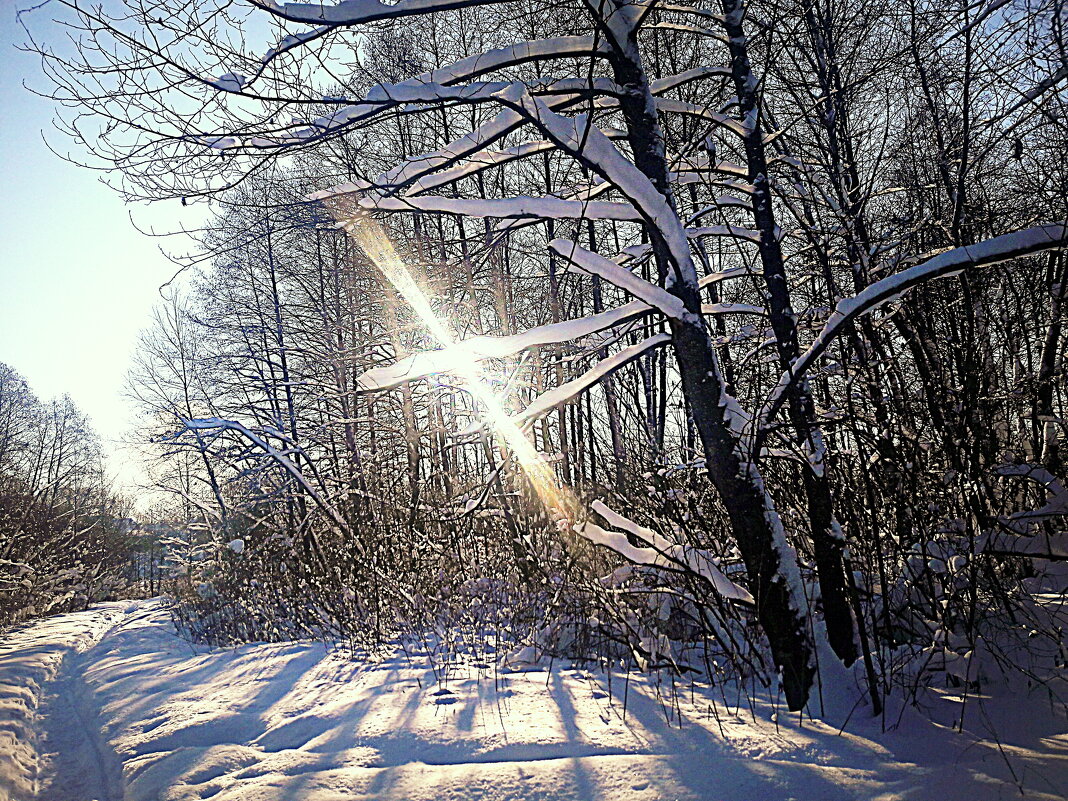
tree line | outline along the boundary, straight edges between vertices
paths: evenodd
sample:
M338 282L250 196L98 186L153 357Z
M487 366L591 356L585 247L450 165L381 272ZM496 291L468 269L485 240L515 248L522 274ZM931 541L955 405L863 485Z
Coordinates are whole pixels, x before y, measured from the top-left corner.
M32 617L82 609L95 600L100 600L127 583L129 533L121 522L129 516L130 503L114 492L104 470L100 445L88 419L67 395L46 402L39 400L16 370L0 362L0 630Z

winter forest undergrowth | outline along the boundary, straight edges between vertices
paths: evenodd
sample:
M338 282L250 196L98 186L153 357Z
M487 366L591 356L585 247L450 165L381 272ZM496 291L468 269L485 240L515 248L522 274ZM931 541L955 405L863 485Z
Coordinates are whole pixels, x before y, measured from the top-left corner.
M635 683L635 705L659 720L656 750L707 753L730 745L721 725L683 743L663 734L727 700L790 744L849 731L873 745L908 730L990 744L1005 771L955 790L968 799L1068 791L1065 715L1068 471L1065 313L1068 309L1068 7L1063 0L681 0L350 0L280 4L272 0L55 0L21 14L67 135L128 199L206 207L206 221L141 339L129 379L158 500L142 537L103 533L121 514L87 524L39 471L50 463L20 420L17 375L0 372L0 453L5 509L0 544L0 626L118 596L166 595L166 604L128 607L174 627L207 662L333 646L367 667L410 655L444 695L456 670L500 689L498 672L541 668L546 693L564 673ZM144 776L106 664L83 658L122 776ZM610 796L717 797L691 769ZM1011 706L1032 711L1039 743L1001 745ZM913 798L917 787L880 777L848 797ZM113 636L90 611L50 625L92 628L88 654ZM826 798L817 785L784 782L799 797ZM606 694L625 721L630 696ZM528 797L489 783L486 797ZM214 768L236 776L248 754ZM820 761L819 746L782 759ZM579 782L572 798L610 792ZM454 775L456 798L477 797Z

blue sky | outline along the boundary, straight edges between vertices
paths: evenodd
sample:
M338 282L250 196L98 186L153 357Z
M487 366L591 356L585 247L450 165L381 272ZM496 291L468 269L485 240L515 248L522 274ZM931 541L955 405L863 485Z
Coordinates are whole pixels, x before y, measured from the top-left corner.
M155 239L137 232L130 220L131 213L138 226L159 231L175 230L180 207L177 203L127 206L116 192L101 183L99 173L70 164L50 152L45 140L57 151L84 158L52 125L55 106L23 88L23 82L40 89L46 87L37 57L16 50L24 35L16 20L16 8L30 5L37 0L18 0L0 7L0 296L0 359L21 373L42 399L66 392L91 417L109 455L109 467L125 486L133 486L140 476L139 464L131 453L120 450L119 442L133 421L121 389L139 331L146 326L160 287L176 269L160 252L160 245L181 252L182 242ZM49 18L47 8L32 15L35 37Z

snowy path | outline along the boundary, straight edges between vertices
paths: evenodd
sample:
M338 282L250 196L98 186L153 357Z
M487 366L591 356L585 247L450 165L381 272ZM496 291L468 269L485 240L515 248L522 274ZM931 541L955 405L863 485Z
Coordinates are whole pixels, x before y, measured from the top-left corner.
M82 654L98 642L113 625L124 620L138 607L132 603L106 604L85 613L55 617L12 631L0 644L0 801L20 801L35 797L52 801L122 801L121 762L102 738L91 691L84 685L81 667Z
M700 695L681 700L684 727L668 725L653 686L632 679L624 719L618 675L609 696L603 677L572 669L497 674L488 665L455 672L443 686L423 663L400 656L376 664L356 663L315 643L258 644L213 651L189 645L174 635L165 612L153 603L107 605L91 612L56 617L12 635L0 647L0 801L33 801L33 781L41 787L36 801L354 801L360 799L463 799L652 801L678 799L713 801L901 799L967 801L1021 797L997 748L907 715L902 730L886 736L873 721L854 722L846 734L817 721L771 720L771 708L739 709ZM1002 731L1002 745L1033 799L1063 798L1068 787L1068 735L1063 721L1047 715L1024 715Z
M83 679L80 654L69 654L64 660L55 679L44 688L38 712L38 751L40 762L38 781L38 796L53 801L123 801L121 760L101 735L101 725L93 696Z

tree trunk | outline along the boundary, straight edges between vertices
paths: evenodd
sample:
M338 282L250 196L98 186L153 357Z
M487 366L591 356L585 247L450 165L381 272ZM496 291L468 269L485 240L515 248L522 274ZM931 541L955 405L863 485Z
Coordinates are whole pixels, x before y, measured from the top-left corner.
M739 103L739 115L746 128L744 140L749 180L753 187L752 208L755 226L760 235L759 250L768 297L770 318L782 370L789 370L800 353L797 330L773 208L757 91L758 82L750 63L743 24L744 4L739 0L723 0L724 23L731 59L731 72ZM788 397L788 409L798 442L807 450L808 467L802 471L815 559L829 641L834 651L847 666L857 658L854 623L847 593L843 563L844 538L833 516L833 503L822 433L816 423L815 407L806 380L793 382Z
M734 400L726 394L716 352L700 312L700 291L692 262L677 265L659 228L650 225L653 252L661 275L675 274L670 291L682 300L690 315L670 322L674 355L681 376L683 390L691 406L710 475L724 503L750 579L750 589L755 599L758 619L767 636L775 664L782 670L782 685L790 710L801 709L806 703L814 675L811 646L806 634L804 603L791 548L787 545L781 522L757 468L729 428L727 418ZM616 40L610 61L616 83L621 87L620 104L636 166L675 209L663 139L654 102L635 39L633 29L625 41ZM677 216L670 223L682 225Z

